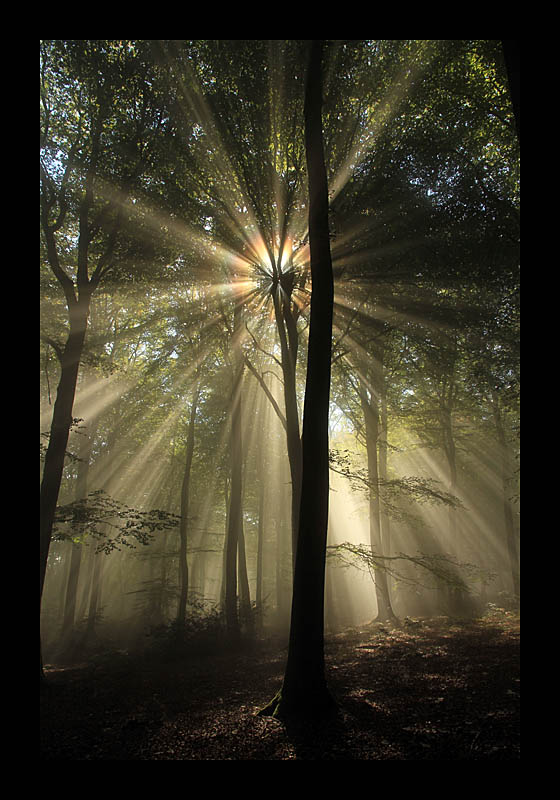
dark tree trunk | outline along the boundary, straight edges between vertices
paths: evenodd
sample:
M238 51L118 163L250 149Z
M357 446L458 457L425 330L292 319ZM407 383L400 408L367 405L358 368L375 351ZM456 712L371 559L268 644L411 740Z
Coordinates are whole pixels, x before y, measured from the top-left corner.
M281 302L281 292L282 278L280 284L273 294L274 307L276 324L280 339L284 397L286 414L285 421L286 437L292 489L291 510L292 538L292 562L295 563L296 544L301 496L302 462L302 446L299 427L299 415L296 388L296 371L298 340L295 324L289 304L291 295L291 287L282 287L286 295Z
M46 452L40 494L40 550L41 554L40 595L42 594L53 523L62 477L68 440L73 417L72 413L80 361L86 331L89 306L88 302L80 304L73 312L73 322L61 360L61 371L53 413L49 442Z
M98 259L95 269L90 278L88 269L89 249L93 234L90 222L90 213L94 203L94 180L101 144L101 121L93 132L89 167L86 172L85 191L79 206L79 234L77 252L76 284L61 266L55 233L62 227L68 208L63 189L58 195L59 216L53 224L49 221L54 200L52 182L41 167L42 190L41 195L41 222L46 248L48 262L65 295L68 312L69 331L64 350L54 345L61 364L61 373L53 413L49 443L46 454L40 491L40 607L42 598L55 513L62 479L67 444L72 421L72 414L78 374L89 318L91 298L111 260L121 219L119 211L105 250ZM73 163L71 158L66 169ZM41 656L41 678L43 673Z
M53 412L49 442L46 453L40 490L40 593L39 608L41 605L55 514L63 473L67 446L73 418L72 414L80 361L86 334L90 297L87 293L87 299L75 302L69 309L70 319L70 330L64 350L60 355L61 371ZM40 644L40 674L43 679L42 653Z
M329 479L328 436L333 300L333 279L329 237L328 210L328 190L323 148L321 111L322 99L322 42L314 40L311 45L305 97L305 137L309 190L309 232L312 287L306 387L303 419L302 450L303 455L302 486L293 591L289 649L282 690L261 713L282 717L319 715L333 708L334 704L326 683L324 657L324 608Z
M187 437L185 467L181 492L181 517L179 530L180 536L180 553L179 562L180 584L180 594L177 615L177 621L180 625L185 623L189 583L189 578L187 554L188 534L188 520L190 496L190 479L192 463L194 452L194 432L200 389L198 384L193 393L192 403Z

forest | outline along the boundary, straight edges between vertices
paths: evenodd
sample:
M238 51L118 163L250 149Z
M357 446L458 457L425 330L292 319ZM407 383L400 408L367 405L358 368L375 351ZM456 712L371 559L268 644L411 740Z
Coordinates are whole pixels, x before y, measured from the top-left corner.
M520 472L520 167L519 42L510 40L40 40L40 619L41 759L76 760L509 760L519 758Z

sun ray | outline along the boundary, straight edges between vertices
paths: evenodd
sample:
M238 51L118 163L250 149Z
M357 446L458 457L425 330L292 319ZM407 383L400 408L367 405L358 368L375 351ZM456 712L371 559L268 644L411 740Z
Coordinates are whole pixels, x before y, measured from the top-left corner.
M93 449L88 479L91 490L102 489L138 511L161 507L180 514L181 482L186 461L188 427L194 387L199 387L187 560L194 580L191 595L220 606L232 474L242 474L246 555L253 601L257 582L257 537L262 536L263 574L267 625L287 625L291 572L290 467L287 451L282 336L289 330L297 344L295 403L301 427L311 295L307 186L300 87L290 73L290 42L268 40L257 112L236 95L236 77L219 82L228 57L219 55L216 70L194 56L212 52L212 39L194 42L192 55L178 42L160 42L173 104L161 122L176 132L178 161L160 180L131 192L101 177L96 181L96 202L121 212L142 241L165 242L164 256L131 285L116 278L107 288L108 313L91 332L91 355L102 341L99 360L84 358L73 411L80 424L71 434L68 451L75 456L80 435L91 432ZM370 546L370 491L377 492L385 518L380 522L388 553L452 553L462 560L497 565L503 586L508 588L506 539L500 510L504 501L501 456L482 394L466 398L479 416L463 438L463 419L451 417L457 445L458 479L453 486L443 447L419 432L424 399L415 395L421 367L409 348L437 348L460 328L455 318L433 313L443 307L438 269L449 280L440 252L428 250L437 214L423 216L411 188L411 164L399 164L404 209L397 180L393 197L375 193L376 180L392 182L377 165L382 155L392 154L385 135L396 139L437 54L439 44L433 40L393 43L396 67L387 68L383 90L372 80L370 94L345 97L341 114L356 113L355 135L345 139L349 127L332 128L333 175L330 184L332 261L335 277L331 395L330 448L351 454L350 476L331 471L328 545ZM143 555L111 554L106 565L106 617L113 619L126 610L133 619L131 596L158 582L171 599L162 620L168 624L176 610L179 580L178 530L155 539ZM350 625L371 621L378 609L369 571L337 566L334 560L328 564L327 624L336 626L335 608ZM452 541L451 506L406 493L408 478L415 487L433 482L443 493L453 491L461 505L452 511L462 541ZM233 466L231 447L232 405L239 400L242 408L243 463ZM255 115L254 130L228 127L227 106ZM421 609L395 578L389 586L398 610ZM365 442L366 403L377 416L377 440ZM78 461L68 458L64 501L75 490ZM369 485L368 455L378 461L378 489ZM71 275L76 242L70 234L64 263ZM52 406L42 409L41 431L49 429ZM242 368L242 382L233 396L235 364ZM324 108L332 115L339 109L326 91ZM168 207L158 200L177 179ZM53 609L63 595L57 587L48 602ZM462 305L454 298L450 308L470 308L468 294ZM54 556L67 565L63 542ZM120 304L112 325L111 303ZM333 41L333 51L350 45ZM364 42L364 59L373 58Z
M337 171L329 186L329 194L332 203L377 143L390 123L401 111L401 107L414 89L416 84L429 69L431 61L436 58L437 47L430 48L431 41L417 41L407 61L393 79L384 97L368 108L366 121L358 130L355 139L344 161Z

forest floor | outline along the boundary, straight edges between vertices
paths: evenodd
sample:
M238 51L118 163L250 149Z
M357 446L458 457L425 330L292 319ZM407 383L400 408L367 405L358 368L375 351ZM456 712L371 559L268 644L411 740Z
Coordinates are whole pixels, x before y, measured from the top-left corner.
M117 653L85 663L45 668L47 680L41 691L41 760L516 760L520 758L520 641L519 615L497 609L475 621L445 618L406 620L397 627L375 623L326 637L327 682L338 703L338 715L328 722L293 726L255 713L280 689L287 650L272 639L232 653L199 655L188 659L143 657Z

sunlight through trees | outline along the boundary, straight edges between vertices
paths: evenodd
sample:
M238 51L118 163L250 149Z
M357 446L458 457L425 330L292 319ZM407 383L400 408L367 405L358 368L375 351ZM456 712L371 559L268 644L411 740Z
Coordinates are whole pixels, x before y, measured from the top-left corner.
M322 648L324 634L369 622L433 616L475 617L491 603L514 607L519 603L519 117L509 47L498 40L42 40L40 49L41 393L41 622L42 666L106 648L142 649L164 639L186 655L199 647L230 648L276 634L290 642L280 713L291 713L305 698L312 712L329 700Z

